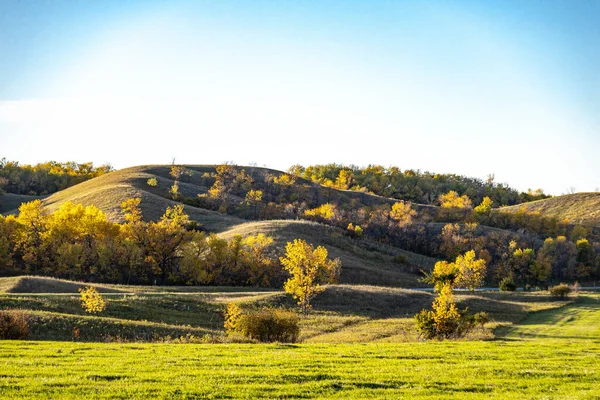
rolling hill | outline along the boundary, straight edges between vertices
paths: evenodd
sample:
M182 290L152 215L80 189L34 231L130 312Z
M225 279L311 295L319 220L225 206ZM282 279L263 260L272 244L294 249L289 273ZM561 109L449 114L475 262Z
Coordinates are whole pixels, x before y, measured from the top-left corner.
M340 257L343 267L340 279L342 283L420 287L419 276L411 271L431 268L436 260L432 258L408 252L401 249L365 239L355 240L348 237L339 229L309 221L290 220L249 221L242 218L188 205L185 205L185 212L205 230L216 233L227 239L238 234L243 236L260 233L271 235L275 240L275 245L281 252L287 242L299 237L310 243L325 245L332 257ZM98 207L114 222L123 222L124 218L120 208L120 203L131 197L141 197L140 207L145 220L158 220L166 208L178 203L169 198L168 190L173 183L173 178L169 175L170 167L155 165L134 167L112 172L55 193L41 200L49 211L54 211L62 204L69 201ZM393 200L365 193L327 188L305 181L318 191L318 198L335 200L342 204L352 202L365 205L393 203ZM202 175L214 170L215 166L185 166L195 172L192 176L179 183L180 194L187 197L195 197L209 190ZM277 171L253 167L245 167L248 174L255 176L261 174L283 174ZM157 186L151 186L146 183L151 176L157 179ZM394 260L397 255L402 255L408 263L399 263ZM233 198L233 202L242 202L242 198ZM16 201L11 201L13 205L18 206Z
M517 212L524 209L528 212L538 212L544 216L551 218L553 217L559 220L566 220L571 224L578 224L590 226L600 227L600 192L593 193L580 193L564 195L517 205L499 209L504 212Z

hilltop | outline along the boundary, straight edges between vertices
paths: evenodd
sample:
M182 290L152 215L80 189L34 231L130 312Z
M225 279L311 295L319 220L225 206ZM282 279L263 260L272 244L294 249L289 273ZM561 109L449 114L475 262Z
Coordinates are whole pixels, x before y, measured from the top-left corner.
M600 227L600 192L582 193L569 194L541 200L500 208L501 211L514 213L522 210L539 213L550 218L555 218L559 220L565 220L569 223Z

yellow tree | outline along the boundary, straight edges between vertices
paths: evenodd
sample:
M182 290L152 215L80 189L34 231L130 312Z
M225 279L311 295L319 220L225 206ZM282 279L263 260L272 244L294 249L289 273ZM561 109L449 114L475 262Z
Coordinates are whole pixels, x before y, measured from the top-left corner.
M16 247L21 253L28 272L33 272L41 269L44 265L47 258L43 246L43 238L47 229L47 214L40 199L35 201L24 203L19 207L19 214L17 221L21 227L16 242Z
M345 169L340 170L338 177L336 179L334 186L335 187L339 189L346 190L350 188L352 184L354 176L353 171L345 168Z
M320 285L335 282L338 278L341 267L341 263L339 259L332 260L328 259L328 252L324 247L319 246L315 249L312 245L301 239L296 239L292 242L288 242L286 246L286 253L284 257L280 257L280 261L284 269L289 272L291 276L284 284L284 290L292 295L298 302L304 315L306 315L311 307L311 300L325 289Z
M311 209L305 210L304 213L305 216L318 221L332 221L334 218L336 209L334 204L326 203L318 207Z
M258 218L257 217L257 211L258 205L262 200L263 196L263 192L260 190L250 190L246 193L245 197L246 203L249 205L254 205L254 219Z
M416 214L416 211L412 209L410 203L402 201L393 204L392 208L389 215L392 220L396 221L399 227L403 228L411 225Z
M465 195L459 196L456 191L451 190L447 193L439 196L439 201L442 208L468 209L472 208L472 203L468 196Z
M462 255L459 255L456 259L454 264L456 265L457 277L454 285L457 287L467 288L472 291L476 288L482 286L482 284L486 274L486 261L482 259L476 259L475 251L471 250Z
M258 235L245 237L242 241L241 259L247 269L248 279L246 283L251 285L266 286L270 286L272 280L277 274L276 268L279 268L276 264L268 255L266 251L273 242L273 238L260 233Z
M82 308L88 313L100 313L106 309L106 303L103 297L97 291L94 287L88 287L84 288L80 288Z

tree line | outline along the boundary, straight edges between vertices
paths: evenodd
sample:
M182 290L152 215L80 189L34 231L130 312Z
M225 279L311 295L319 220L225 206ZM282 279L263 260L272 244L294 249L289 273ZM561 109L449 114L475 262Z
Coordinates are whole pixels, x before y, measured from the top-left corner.
M139 197L122 202L126 222L122 224L110 222L102 211L95 207L68 202L52 213L47 213L40 200L22 204L18 216L0 216L0 273L4 275L13 274L33 274L96 282L131 284L231 285L246 285L272 287L280 287L288 275L281 267L271 238L262 234L246 237L236 236L229 240L202 231L183 211L183 204L167 208L161 219L153 222L143 222Z
M23 165L16 161L9 161L4 158L0 159L0 189L10 193L29 195L45 195L59 191L82 182L104 174L113 170L112 166L107 164L95 167L92 162L83 163L79 163L71 161L67 162L60 162L52 161L30 165L27 164Z
M440 174L424 171L408 169L403 171L396 166L386 167L379 165L370 165L366 167L360 167L353 165L348 166L332 163L321 165L310 165L306 167L299 165L291 166L288 172L293 175L299 177L328 186L344 190L365 191L381 196L418 203L438 205L439 196L450 191L454 191L467 196L477 203L481 202L486 195L499 205L512 205L549 197L540 189L520 192L503 183L496 183L493 175L489 175L486 180L454 174Z

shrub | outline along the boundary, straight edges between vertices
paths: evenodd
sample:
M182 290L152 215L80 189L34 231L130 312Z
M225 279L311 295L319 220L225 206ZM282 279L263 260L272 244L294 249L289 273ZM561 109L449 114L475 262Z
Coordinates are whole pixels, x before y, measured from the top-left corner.
M29 336L30 332L27 316L23 311L0 311L0 339L13 340L23 339Z
M480 312L473 315L473 321L474 325L478 325L482 329L483 329L485 324L489 322L490 320L489 314L485 312Z
M420 335L426 339L432 339L436 337L436 330L434 313L431 311L423 309L420 313L416 314L415 317L416 328Z
M270 308L254 311L244 311L239 307L233 304L229 304L225 316L225 326L226 332L230 335L240 334L248 338L262 342L296 342L299 335L299 318L296 313L280 309L274 309Z
M156 187L158 184L156 177L152 177L147 180L147 183L149 186Z
M511 291L511 292L516 290L516 285L513 279L509 277L505 277L500 281L499 286L500 291Z
M403 254L398 254L393 258L394 263L402 265L404 265L408 264L408 257Z
M555 286L549 289L551 296L555 298L564 299L568 297L572 290L567 284L563 283L560 284Z
M106 303L104 299L97 291L94 287L87 287L84 289L80 289L82 306L85 311L89 313L99 313L105 310L106 306Z

